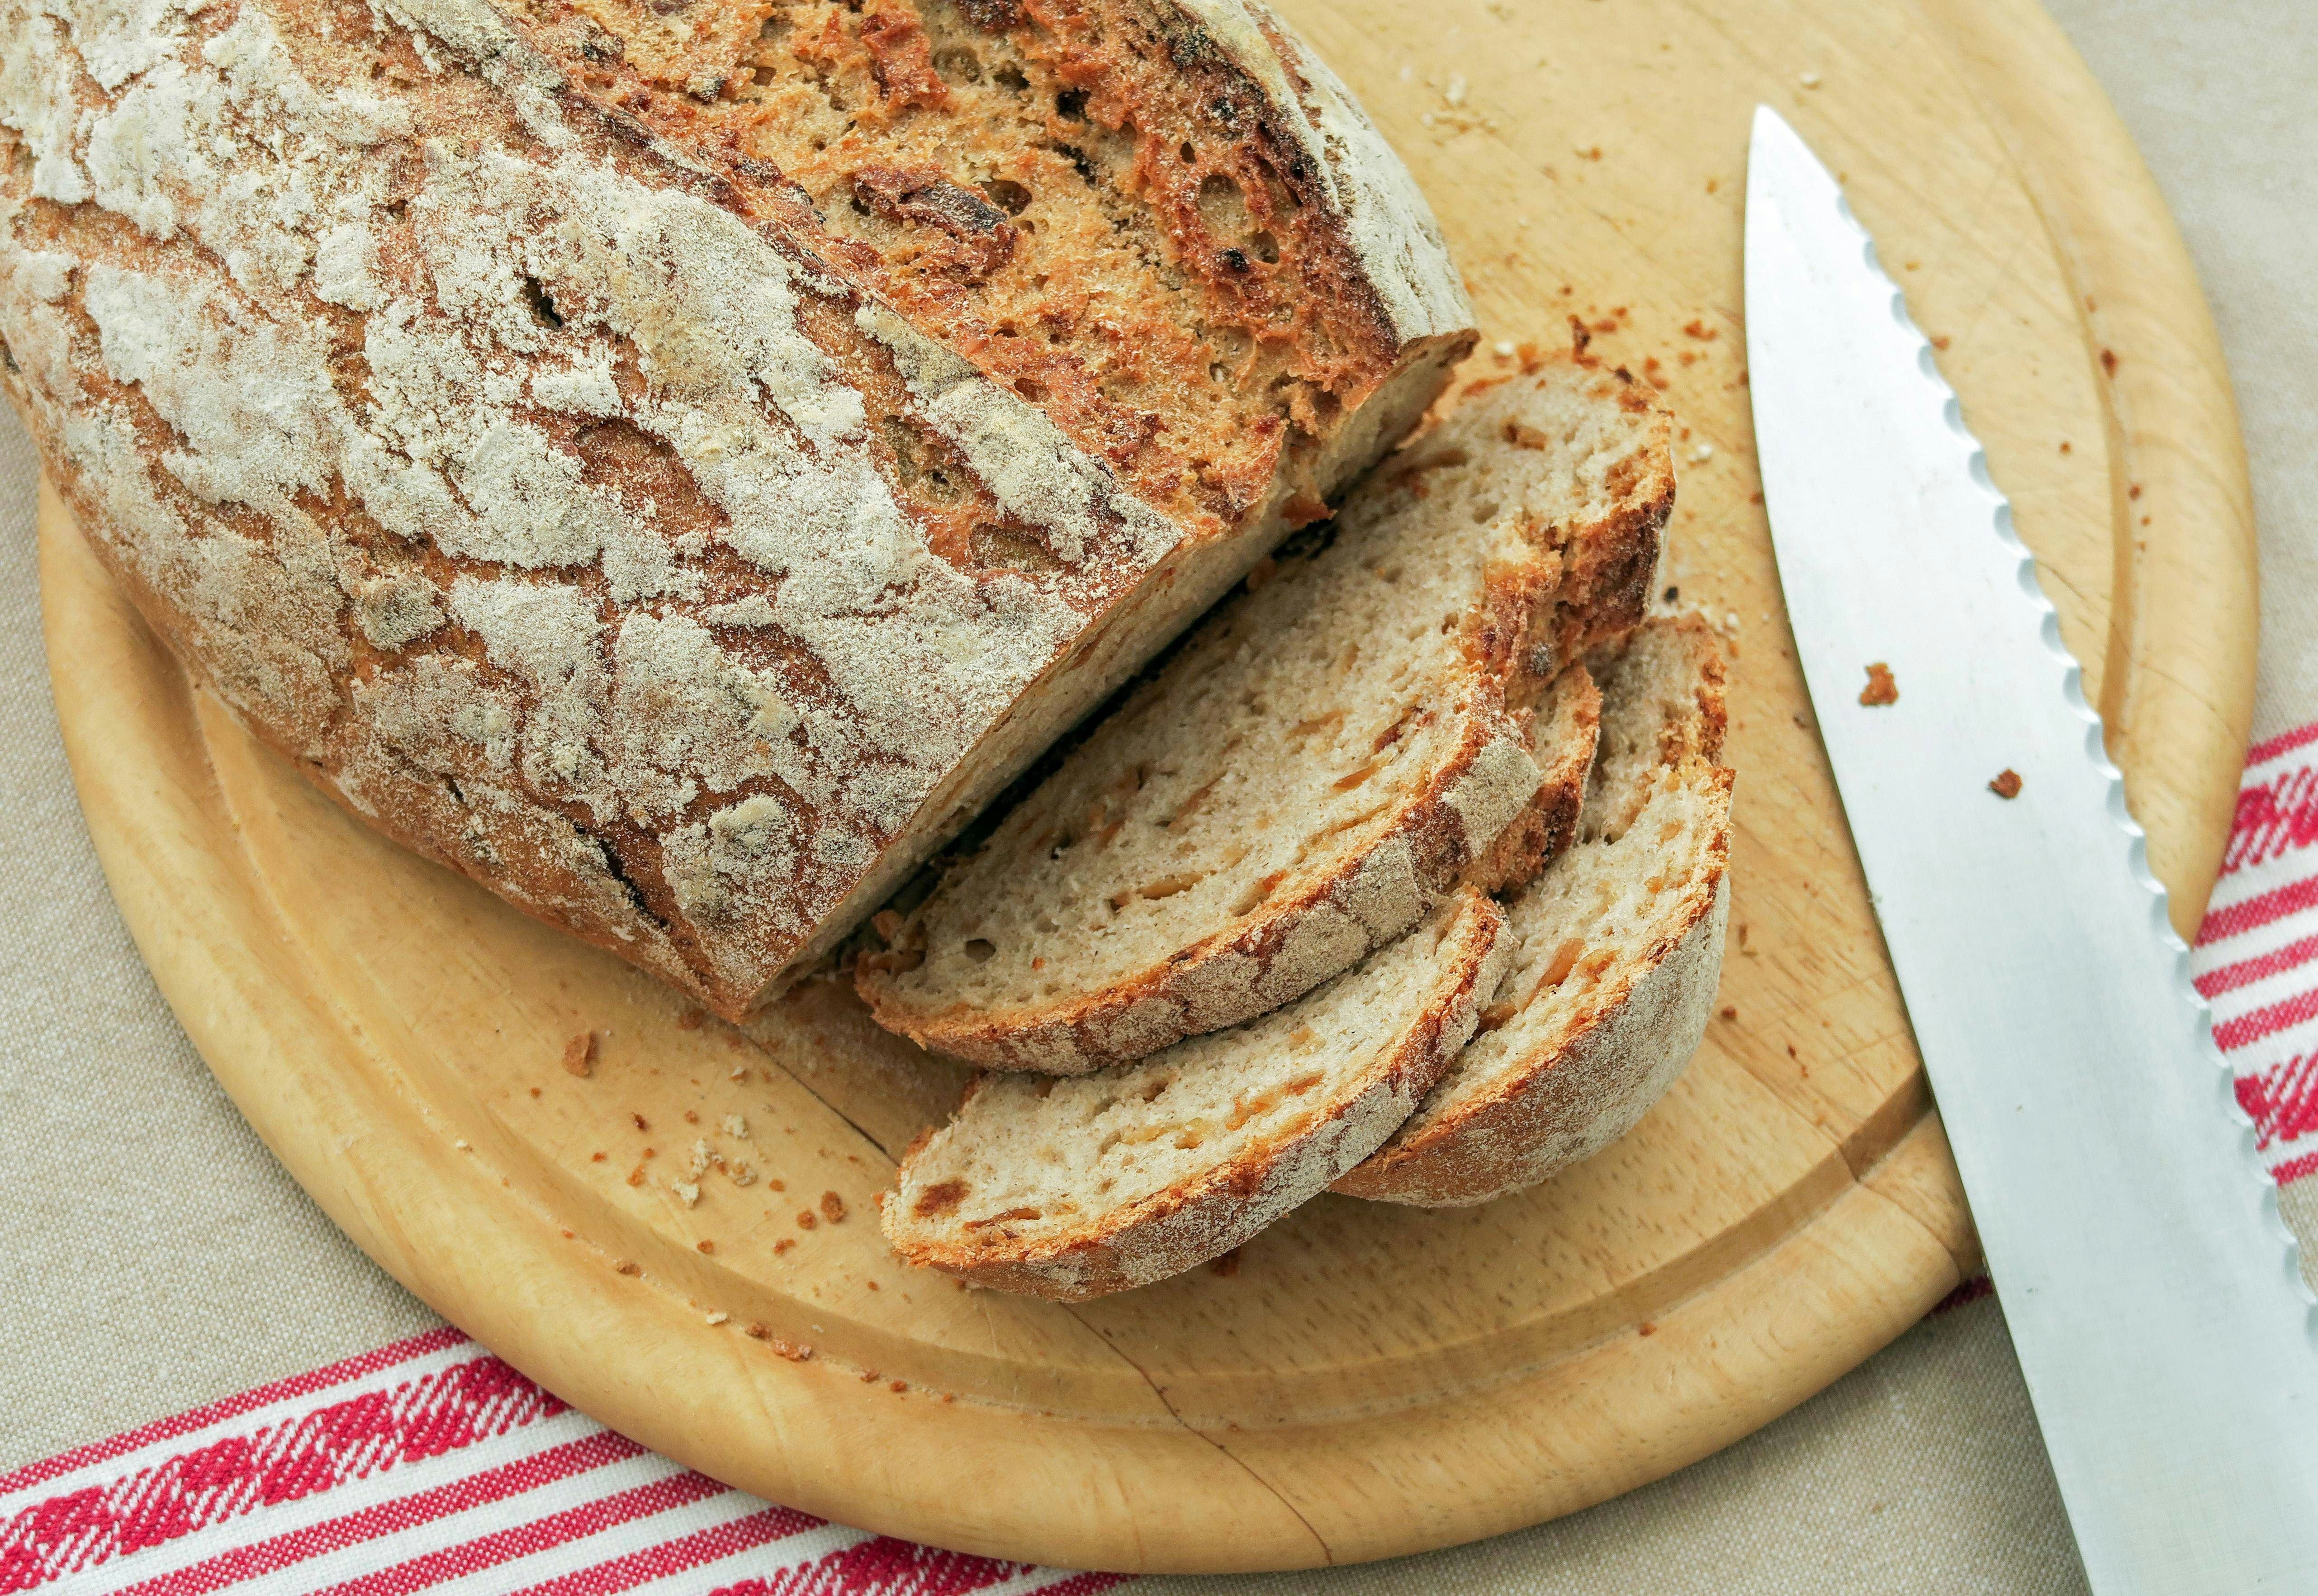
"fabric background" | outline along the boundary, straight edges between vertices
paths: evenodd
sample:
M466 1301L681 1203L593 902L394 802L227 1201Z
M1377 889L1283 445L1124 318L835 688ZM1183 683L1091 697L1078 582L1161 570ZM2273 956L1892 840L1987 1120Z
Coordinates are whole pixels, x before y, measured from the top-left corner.
M153 988L109 900L76 809L48 696L37 617L31 448L11 417L0 426L0 1469L429 1328L437 1321L346 1242L288 1179L214 1085ZM1155 1595L1273 1593L1700 1592L2074 1592L2085 1589L1996 1303L1986 1298L1935 1317L1783 1421L1671 1479L1558 1523L1409 1563L1257 1580L1152 1580L1134 1587ZM2048 0L2131 124L2197 256L2236 377L2261 523L2264 616L2257 739L2318 716L2318 278L2309 219L2318 215L2318 20L2297 0ZM2287 1212L2305 1235L2318 1233L2318 1179L2287 1189Z

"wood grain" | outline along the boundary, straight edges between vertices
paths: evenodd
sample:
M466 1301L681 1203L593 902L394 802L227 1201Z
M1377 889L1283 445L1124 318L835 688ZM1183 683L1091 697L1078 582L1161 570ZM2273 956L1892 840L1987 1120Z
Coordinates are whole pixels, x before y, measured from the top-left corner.
M1631 1136L1542 1189L1475 1210L1432 1214L1324 1197L1214 1269L1074 1310L976 1292L903 1269L878 1241L873 1206L901 1144L953 1102L963 1074L874 1029L845 992L813 982L743 1031L369 834L256 746L157 648L45 498L42 572L52 677L85 810L117 899L155 974L216 1074L292 1173L373 1257L447 1316L582 1409L684 1462L786 1502L878 1530L1007 1556L1118 1569L1261 1569L1402 1554L1535 1522L1666 1474L1774 1417L1897 1335L1972 1267L1973 1236L1810 718L1756 502L1738 309L1745 131L1758 99L1778 105L1839 171L1930 333L2043 565L2185 925L2202 905L2226 829L2251 692L2255 578L2242 461L2211 326L2176 235L2123 131L2049 21L2024 0L1630 0L1620 6L1294 0L1284 7L1350 79L1434 199L1494 343L1566 345L1576 315L1602 354L1661 383L1687 426L1668 583L1724 630L1733 658L1734 919L1720 1018L1688 1074ZM563 1067L567 1045L591 1035L586 1074Z

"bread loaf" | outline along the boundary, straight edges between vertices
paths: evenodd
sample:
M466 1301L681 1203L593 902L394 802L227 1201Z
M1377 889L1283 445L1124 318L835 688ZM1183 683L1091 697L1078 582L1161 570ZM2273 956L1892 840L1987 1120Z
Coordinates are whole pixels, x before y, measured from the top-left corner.
M1719 980L1729 903L1727 875L1733 774L1721 760L1725 722L1722 667L1711 632L1695 618L1652 620L1612 656L1595 660L1604 697L1598 760L1577 843L1534 882L1505 901L1511 972L1483 1019L1485 1027L1388 1144L1334 1185L1350 1195L1433 1206L1479 1203L1540 1182L1626 1134L1674 1082L1700 1045Z
M1071 1074L1137 1057L1288 1002L1402 934L1462 880L1487 889L1526 879L1570 837L1593 759L1598 697L1576 656L1622 635L1640 620L1674 492L1669 417L1624 376L1560 363L1486 388L1363 484L1323 533L1301 540L1209 620L1011 813L859 968L859 986L880 1022L932 1048L991 1066Z
M1260 7L1239 0L883 0L715 6L616 0L101 0L63 8L0 2L0 329L7 387L82 526L157 631L252 729L370 823L738 1016L849 926L1051 740L1414 423L1469 342L1467 304L1421 198L1338 82Z
M1502 979L1499 910L1470 888L1446 901L1423 926L1317 991L1245 1027L1189 1040L1137 1063L1067 1080L1011 1072L981 1076L949 1124L912 1146L880 1209L884 1232L903 1257L974 1282L1068 1301L1128 1289L1182 1271L1237 1246L1366 1157L1407 1115L1476 1027L1479 1009Z

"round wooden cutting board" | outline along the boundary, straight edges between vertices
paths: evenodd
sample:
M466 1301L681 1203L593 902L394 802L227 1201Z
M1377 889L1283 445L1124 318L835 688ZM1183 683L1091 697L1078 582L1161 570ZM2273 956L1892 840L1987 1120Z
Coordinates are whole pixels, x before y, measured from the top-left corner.
M369 1254L453 1321L584 1411L687 1464L784 1502L863 1527L977 1552L1108 1570L1271 1568L1407 1553L1534 1523L1655 1478L1748 1432L1838 1376L1915 1321L1973 1266L1973 1235L1817 740L1782 612L1753 466L1739 311L1744 144L1756 103L1778 106L1837 169L1929 332L2044 568L2184 926L2195 923L2226 831L2252 686L2256 578L2244 467L2217 346L2185 253L2123 130L2053 23L2025 0L1289 0L1284 8L1357 89L1430 193L1472 284L1488 343L1565 345L1577 315L1604 355L1659 382L1687 426L1667 581L1725 632L1733 662L1734 905L1721 1015L1687 1075L1630 1138L1543 1188L1473 1210L1426 1213L1324 1197L1214 1269L1075 1309L975 1291L903 1268L880 1242L873 1206L898 1148L951 1102L960 1074L884 1036L824 982L743 1031L364 830L192 691L46 501L43 573L53 682L88 821L121 906L163 990L215 1072L291 1172ZM696 1206L673 1191L700 1141L761 1179L703 1178ZM594 1033L592 1073L562 1067L568 1040Z

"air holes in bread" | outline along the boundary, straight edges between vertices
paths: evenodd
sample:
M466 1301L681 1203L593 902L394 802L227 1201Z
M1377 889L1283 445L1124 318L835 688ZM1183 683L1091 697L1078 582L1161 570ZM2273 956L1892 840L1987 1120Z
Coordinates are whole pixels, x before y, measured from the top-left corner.
M965 942L964 950L967 956L977 964L988 962L996 954L996 946L986 938L974 938Z
M1062 569L1062 561L1032 536L1017 528L995 524L978 525L969 537L968 554L975 568L985 570L1049 571Z
M523 280L526 302L535 318L544 326L560 328L564 325L564 319L556 308L544 283L536 277L526 275Z

